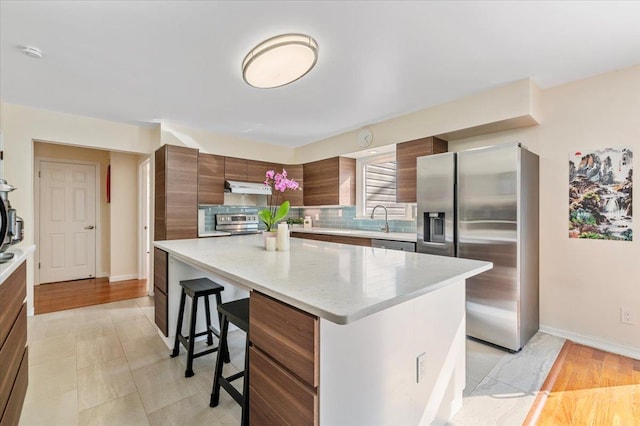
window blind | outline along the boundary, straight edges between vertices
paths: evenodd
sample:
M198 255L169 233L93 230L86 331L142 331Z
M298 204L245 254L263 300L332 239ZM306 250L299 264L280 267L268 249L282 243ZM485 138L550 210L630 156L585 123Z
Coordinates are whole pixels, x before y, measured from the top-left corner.
M406 214L406 209L404 205L398 205L396 202L396 161L384 161L386 162L370 163L364 166L365 183L364 187L365 193L365 214L370 216L373 209L376 205L382 205L387 208L389 218L404 218ZM384 212L379 209L376 213L376 218L383 218Z

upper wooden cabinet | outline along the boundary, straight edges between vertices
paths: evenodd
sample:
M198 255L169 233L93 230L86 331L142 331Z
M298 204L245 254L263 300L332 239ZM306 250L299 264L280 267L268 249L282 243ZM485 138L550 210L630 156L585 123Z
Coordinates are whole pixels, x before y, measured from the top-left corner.
M229 157L225 157L224 160L225 165L224 172L224 179L226 180L247 181L248 160L239 158Z
M198 204L224 204L224 199L225 160L225 157L216 155L199 153L198 158Z
M416 161L417 157L441 153L448 151L448 142L436 137L429 137L397 144L396 149L396 164L397 168L396 183L396 202L416 202L416 186L417 182L416 175Z
M198 179L198 150L190 148L171 145L164 145L155 152L155 201L154 240L166 240L192 238L197 238L197 221L198 199L197 187Z
M335 157L327 159L304 164L303 169L303 174L304 186L303 197L305 206L334 205L355 205L356 191L356 160L351 158L339 157Z
M291 206L303 206L304 202L304 176L303 165L281 165L280 169L285 169L287 172L288 179L292 179L299 183L301 189L295 190L286 190L282 195L282 201L287 200L289 201Z
M266 178L266 172L269 170L275 170L276 173L281 172L282 168L281 164L266 162L262 161L248 160L247 169L248 169L247 176L247 182L263 183Z

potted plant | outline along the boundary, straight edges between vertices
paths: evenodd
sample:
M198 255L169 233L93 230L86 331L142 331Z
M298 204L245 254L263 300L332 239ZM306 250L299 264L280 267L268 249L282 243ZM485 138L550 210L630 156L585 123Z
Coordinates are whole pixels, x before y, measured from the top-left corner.
M271 187L271 195L268 196L267 203L267 208L259 211L258 216L265 225L266 229L265 233L274 232L279 221L286 217L290 208L290 204L288 200L280 203L284 191L289 190L296 190L300 189L298 182L293 179L288 179L286 170L283 168L281 173L276 173L275 170L268 170L265 175L264 184Z
M290 228L302 228L304 223L304 218L290 218L286 221Z

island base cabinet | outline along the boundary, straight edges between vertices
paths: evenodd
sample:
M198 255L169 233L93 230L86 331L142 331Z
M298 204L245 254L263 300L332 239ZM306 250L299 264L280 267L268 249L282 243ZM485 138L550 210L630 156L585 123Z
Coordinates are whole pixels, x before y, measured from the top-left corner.
M317 424L318 404L317 394L306 385L302 383L286 370L277 364L259 350L251 346L249 353L250 359L250 417L252 426L269 425L312 425Z
M252 425L318 425L319 353L319 318L253 290L250 296L250 310L249 333L251 344L249 352L249 396L250 420Z
M155 322L160 331L166 336L169 336L168 323L168 254L164 251L154 247L154 288Z

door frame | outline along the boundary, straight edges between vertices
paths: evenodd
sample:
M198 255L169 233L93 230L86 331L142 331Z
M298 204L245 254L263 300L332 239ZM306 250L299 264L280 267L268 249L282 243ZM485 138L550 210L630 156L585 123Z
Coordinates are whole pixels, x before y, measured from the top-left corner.
M34 277L34 285L40 285L40 269L39 267L41 255L40 246L40 177L39 177L42 161L48 162L74 164L87 165L95 166L95 187L96 195L95 200L96 226L101 232L96 232L95 245L95 264L96 270L95 277L98 278L108 277L109 273L102 270L102 261L101 238L102 225L100 213L101 189L101 170L99 162L75 160L70 160L58 158L42 157L34 157L34 240L36 243L36 248L34 256L36 265L34 265L35 272Z
M149 295L153 295L152 278L152 258L151 254L153 250L151 233L152 229L152 182L151 178L152 170L151 157L138 161L138 192L139 196L138 215L138 220L139 240L138 245L139 249L138 270L138 279L147 279L147 291ZM148 188L145 188L145 178L144 173L145 165L147 165L149 184ZM146 220L147 224L146 237L147 241L145 241L144 219L144 205L146 202ZM147 243L151 251L147 256L147 262L144 261L145 253L144 248ZM146 263L146 271L143 270Z

